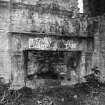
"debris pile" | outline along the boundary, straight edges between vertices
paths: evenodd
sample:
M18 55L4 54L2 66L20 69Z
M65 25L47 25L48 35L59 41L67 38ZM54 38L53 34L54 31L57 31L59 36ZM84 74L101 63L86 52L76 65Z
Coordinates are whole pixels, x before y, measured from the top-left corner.
M28 104L35 105L56 105L54 101L55 101L53 97L50 97L43 94L32 93L32 89L25 87L21 88L23 89L17 90L12 90L4 91L4 94L2 94L0 105L30 105Z
M36 89L32 89L27 87L24 87L18 90L8 90L7 85L4 85L0 87L0 105L105 105L105 100L104 102L105 96L105 85L100 85L100 83L96 81L94 83L94 79L90 79L89 80L90 76L88 76L88 81L85 83L78 84L71 86L67 86L45 87L41 87Z

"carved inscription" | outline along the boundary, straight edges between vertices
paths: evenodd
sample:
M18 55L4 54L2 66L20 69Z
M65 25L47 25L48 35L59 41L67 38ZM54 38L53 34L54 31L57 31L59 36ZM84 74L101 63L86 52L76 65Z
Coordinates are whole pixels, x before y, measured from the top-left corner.
M46 50L51 49L55 49L53 50L62 49L76 49L77 47L77 42L73 40L66 40L68 41L62 40L55 40L50 38L44 37L46 38L39 38L29 39L29 48L32 48L44 50L48 49Z

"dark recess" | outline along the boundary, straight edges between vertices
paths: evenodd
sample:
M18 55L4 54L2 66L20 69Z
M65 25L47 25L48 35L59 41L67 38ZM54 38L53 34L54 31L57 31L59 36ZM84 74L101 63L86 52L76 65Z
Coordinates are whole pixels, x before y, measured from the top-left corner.
M99 16L104 14L105 12L105 0L86 0L88 1L84 0L84 8L86 13L89 12L87 13L91 16Z

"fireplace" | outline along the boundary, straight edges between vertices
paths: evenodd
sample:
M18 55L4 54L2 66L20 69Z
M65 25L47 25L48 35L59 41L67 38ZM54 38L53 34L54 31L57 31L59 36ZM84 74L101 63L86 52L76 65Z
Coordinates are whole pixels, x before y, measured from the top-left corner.
M76 74L77 72L77 68L78 68L81 56L81 52L79 51L56 51L40 50L28 50L26 51L27 53L25 57L26 59L25 64L27 66L26 69L27 69L26 76L28 80L37 79L46 79L61 80L65 80L65 79L69 81L72 79L71 73L73 70Z

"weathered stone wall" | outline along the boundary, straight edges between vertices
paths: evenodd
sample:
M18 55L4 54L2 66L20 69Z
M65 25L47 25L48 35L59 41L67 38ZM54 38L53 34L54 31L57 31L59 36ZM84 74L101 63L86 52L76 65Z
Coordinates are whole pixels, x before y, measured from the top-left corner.
M51 24L51 31L52 33L55 29L53 28L57 25L56 30L57 28L61 29L60 32L67 29L71 32L70 33L75 31L74 27L72 25L74 24L75 26L75 21L74 23L70 22L68 22L69 18L67 17L70 17L75 16L75 15L78 11L77 5L77 1L75 0L63 0L59 2L58 0L56 1L57 0L50 1L52 0L41 0L43 1L35 0L11 0L11 3L10 0L1 0L0 3L0 73L1 77L3 76L6 80L13 79L14 79L15 82L24 80L24 71L22 71L23 69L23 54L21 50L25 48L18 50L21 46L20 47L18 39L17 41L11 44L11 40L10 33L7 33L12 31L17 32L24 32L37 31L39 32L40 30L38 26L42 25L41 24L40 21L40 19L42 23L45 22L47 23L48 22ZM14 51L11 46L16 44L17 42L18 44L17 51L16 53L12 52ZM50 24L46 24L44 27L44 29L41 27L43 33L43 29L47 33L48 29L45 30L45 27L48 28ZM67 24L65 28L64 25L64 24ZM66 20L64 20L64 17L66 17ZM42 14L43 12L44 9L44 14ZM25 43L25 41L21 42L24 43ZM56 22L55 20L57 20L57 24ZM70 26L69 27L69 28L66 27ZM47 14L46 12L47 9ZM37 26L35 26L36 24ZM18 52L19 51L21 52ZM18 84L19 86L19 83Z
M99 56L99 61L100 67L102 71L102 76L105 81L105 17L103 16L104 17L100 17L99 22L99 43L100 41L99 46L100 46L99 49L99 53L100 51Z
M101 72L101 77L100 75L102 83L104 80L105 82L105 17L104 16L100 16L96 18L93 18L92 21L95 21L97 23L97 27L96 24L94 28L95 32L93 33L94 35L94 50L92 58L92 67L93 67L97 66Z
M56 33L60 34L75 33L79 30L79 22L80 20L75 19L71 20L69 19L75 15L74 12L78 13L77 12L77 2L76 0L72 1L74 0L67 1L69 2L62 0L61 2L57 1L53 1L55 0L49 2L47 1L33 1L35 2L34 7L31 3L31 5L29 5L31 2L30 3L27 0L21 1L20 5L17 3L13 3L13 6L11 3L11 30L9 31L18 32L32 32L49 33ZM24 5L22 4L25 3Z
M23 69L17 66L22 66L20 62L22 62L22 57L21 59L22 54L22 50L24 50L28 48L28 41L29 37L34 37L35 34L30 34L30 32L43 33L47 34L48 35L64 35L70 35L74 36L75 35L80 36L82 35L87 36L86 30L87 28L87 17L84 16L83 18L81 15L81 18L73 18L76 17L76 14L78 11L76 2L78 1L73 0L71 4L70 4L66 1L60 2L50 1L50 2L42 0L41 2L37 1L34 5L29 5L28 1L24 0L19 3L13 3L13 5L11 5L11 25L10 30L11 32L15 32L19 33L13 36L11 42L12 43L10 47L11 47L12 51L20 51L20 56L19 53L16 54L14 53L15 56L11 59L13 59L12 64L14 70L16 71L13 73L17 75L14 75L14 82L16 83L22 80L24 80L24 72L23 74L21 73L25 71L20 69ZM92 45L91 41L88 40L88 44L87 41L83 39L83 40L80 39L82 43L82 45L77 47L79 47L79 49L74 49L76 50L87 51L87 48L90 53L93 47L89 47ZM83 61L80 66L84 65L83 70L83 72L86 70L84 70L85 64L85 55L83 55ZM20 58L20 61L18 62L16 58ZM82 73L80 75L84 76L86 73ZM89 65L88 69L92 68L91 67L91 65ZM22 36L22 33L27 33L23 35ZM20 77L19 73L22 74ZM40 36L44 34L39 34ZM24 3L25 5L22 4ZM90 58L89 61L91 60ZM69 7L70 5L70 9ZM21 34L19 34L20 32ZM27 34L27 38L26 36ZM19 65L17 64L19 63ZM87 71L87 75L88 73ZM19 78L18 76L19 74Z
M9 13L9 9L7 8L9 4L8 3L6 8L4 3L3 6L1 3L0 5L0 77L4 77L6 80L7 82L9 80L11 68L11 62L10 64L11 60L10 62L9 49L9 42L8 37L9 25L10 21L9 18L10 14Z
M13 0L13 2L22 3L30 5L36 5L40 4L38 5L43 4L47 4L48 5L53 3L57 4L60 8L60 9L72 11L73 10L77 10L78 0L59 0L61 1L57 0Z
M9 2L7 3L8 7L4 6L1 8L0 9L0 21L1 26L0 31L0 40L1 56L0 56L2 60L0 61L1 63L1 74L5 74L7 76L4 77L9 78L11 73L11 77L13 76L14 82L17 83L17 81L21 81L24 82L24 78L23 63L23 52L22 52L28 45L28 39L25 35L30 36L34 36L34 34L28 34L27 32L33 32L48 33L46 34L53 33L59 35L84 35L88 35L84 32L86 32L87 24L86 18L79 18L75 19L76 15L78 11L77 4L77 0L63 0L60 2L57 0L56 1L54 0L49 2L46 0L38 1L38 0L29 2L29 0L16 0L11 4L11 6ZM8 32L27 33L23 36L18 34L14 37L12 37L13 39L12 41L11 36L12 35L7 34ZM87 44L88 45L84 44L85 40L82 44L85 46L89 45L90 44L86 42ZM11 59L8 52L9 50L11 53ZM84 48L80 50L86 50L86 46ZM87 47L88 48L90 48L89 51L91 48L91 47ZM83 33L80 33L82 32L83 30ZM11 7L10 9L9 6ZM10 11L8 10L11 9ZM12 75L11 72L12 70Z

